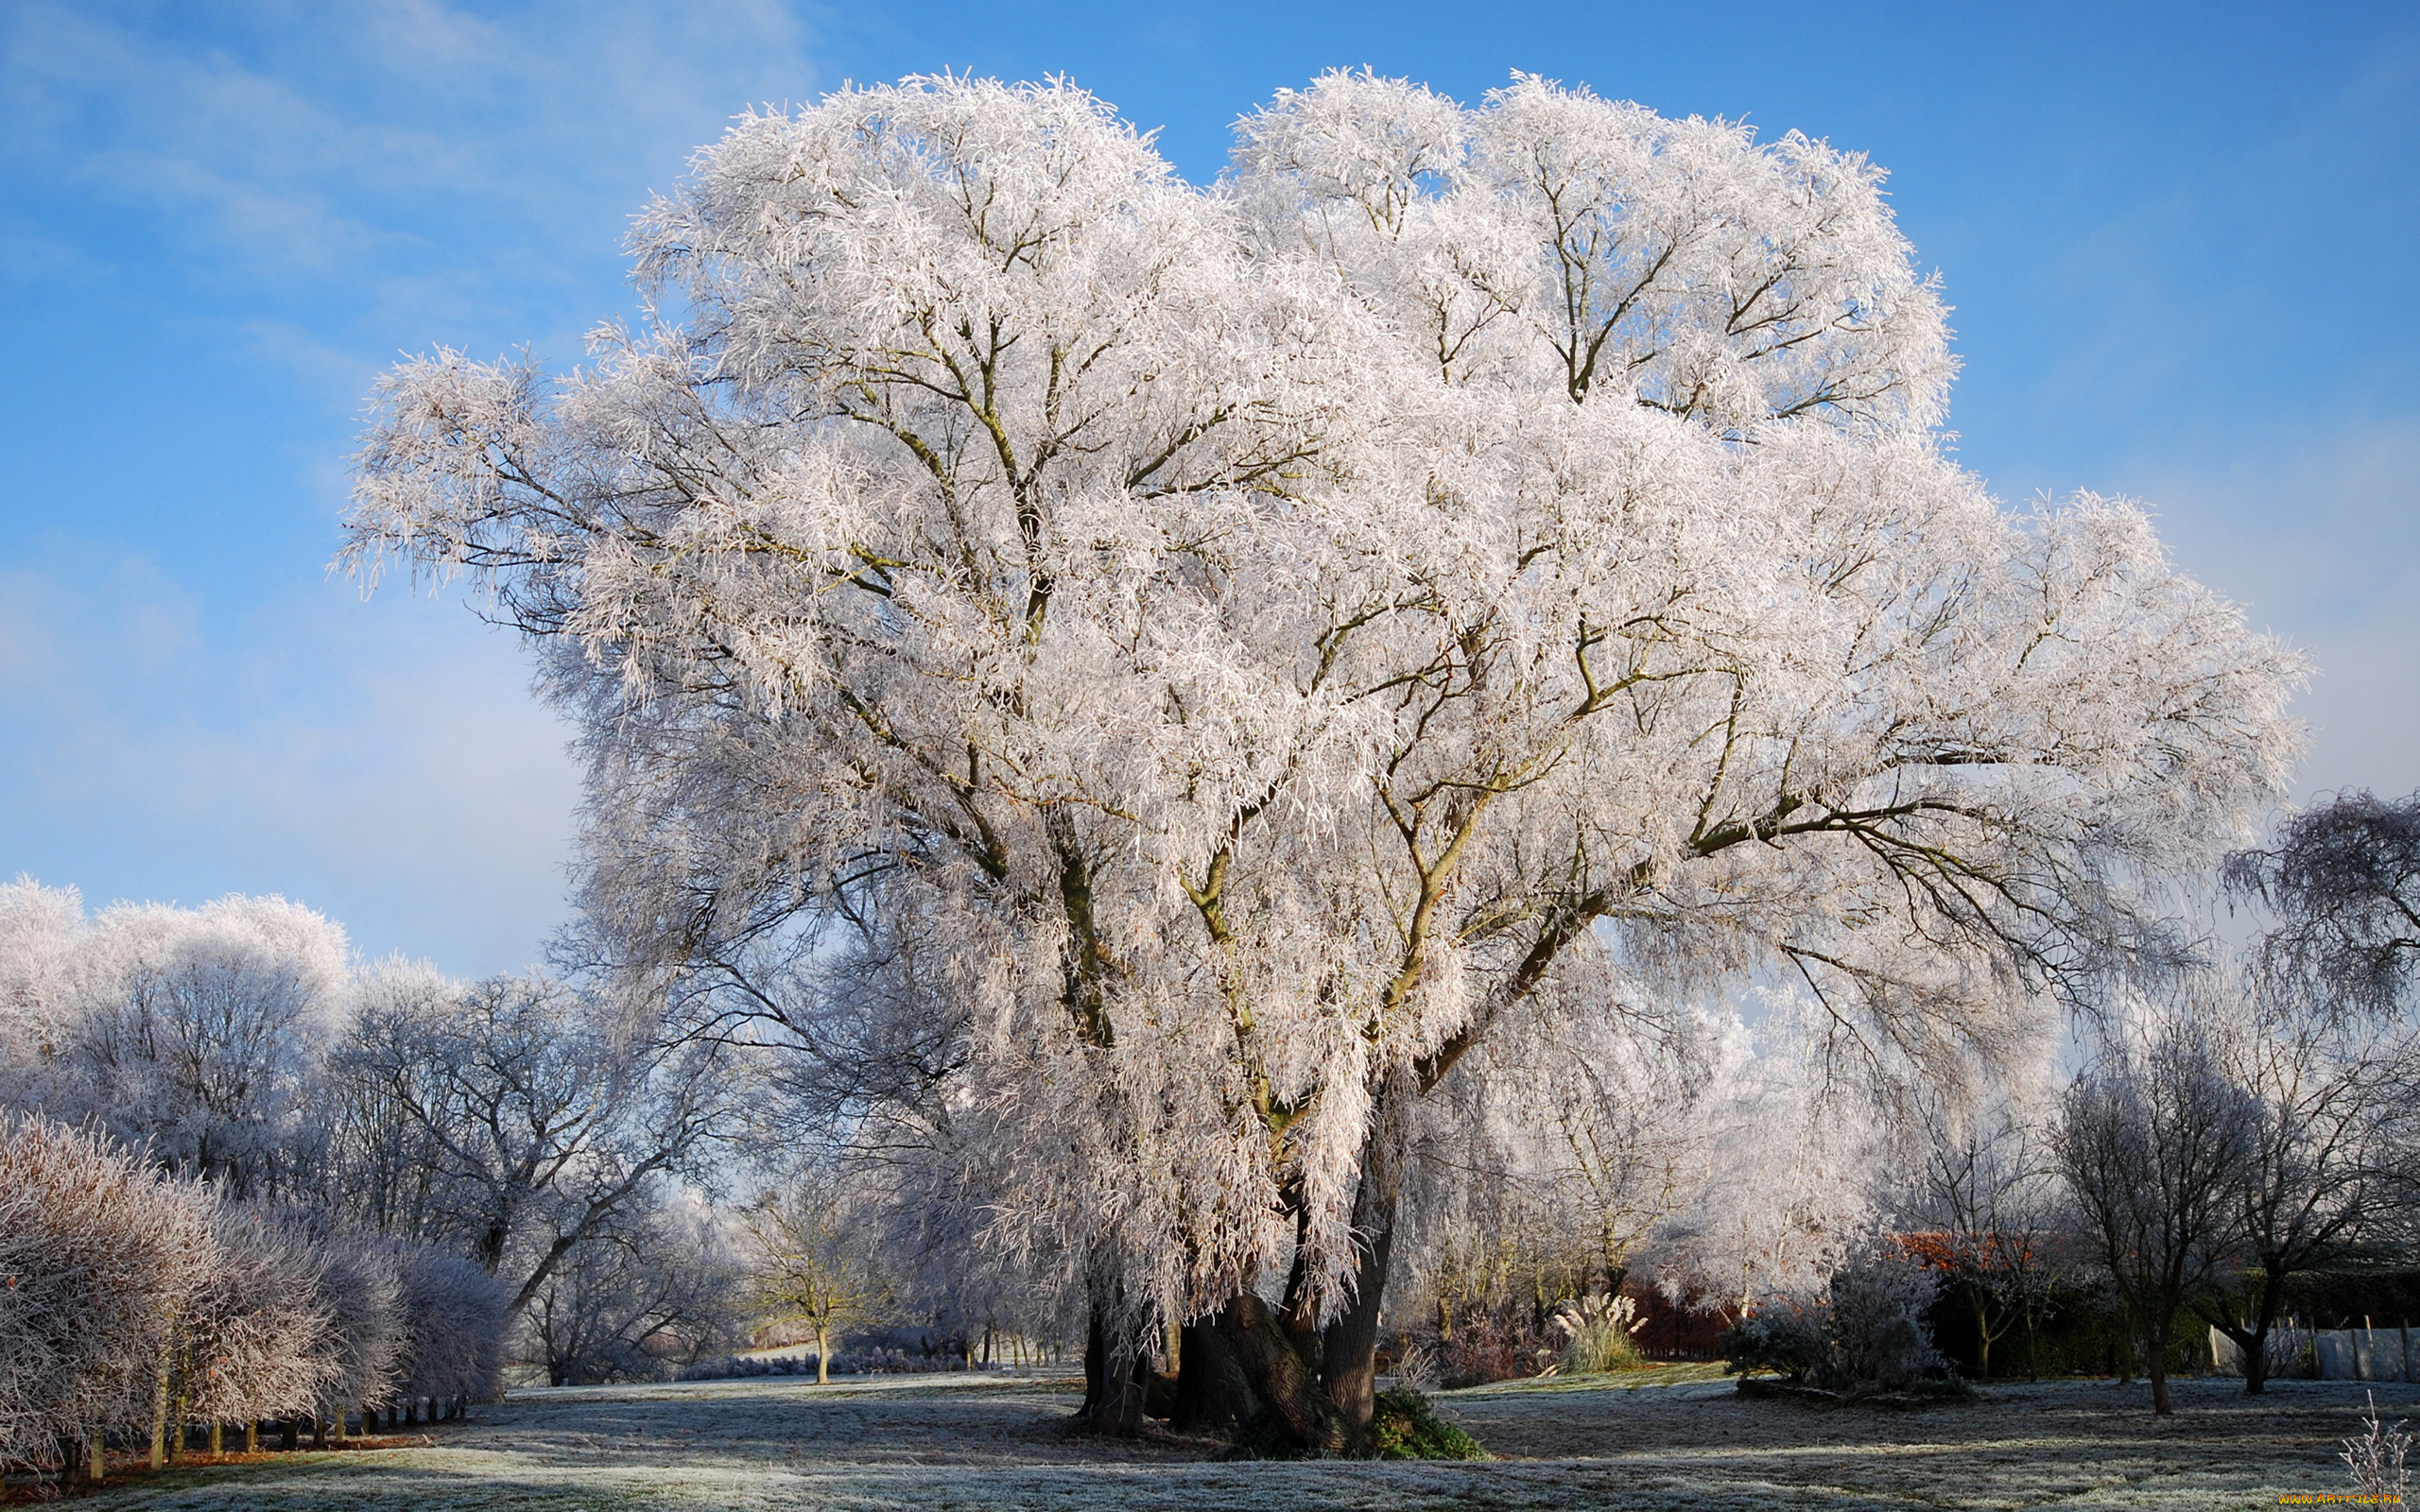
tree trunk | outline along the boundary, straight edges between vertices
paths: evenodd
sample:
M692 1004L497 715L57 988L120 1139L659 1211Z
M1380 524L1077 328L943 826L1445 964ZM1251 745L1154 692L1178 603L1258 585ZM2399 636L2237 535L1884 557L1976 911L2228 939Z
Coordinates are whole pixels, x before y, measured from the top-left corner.
M2146 1365L2152 1394L2154 1415L2165 1417L2173 1416L2173 1404L2168 1379L2167 1361L2169 1338L2167 1327L2160 1327L2146 1341L2148 1358Z
M1212 1319L1184 1327L1179 1333L1173 1425L1184 1429L1238 1432L1259 1419L1296 1450L1317 1453L1356 1453L1365 1447L1376 1396L1374 1358L1399 1203L1399 1171L1394 1156L1395 1120L1381 1113L1365 1150L1354 1217L1357 1238L1349 1303L1322 1327L1316 1316L1298 1222L1298 1259L1280 1313L1251 1292L1233 1297Z
M1374 1101L1372 1133L1365 1144L1354 1214L1356 1236L1351 1302L1323 1329L1317 1362L1324 1393L1340 1412L1357 1448L1365 1438L1374 1412L1374 1357L1401 1194L1397 1151L1400 1132L1394 1107L1409 1094L1398 1091ZM1543 1314L1543 1278L1538 1286Z
M817 1381L819 1384L829 1384L828 1366L829 1360L828 1332L820 1325L816 1330L818 1370Z
M209 1452L214 1458L223 1454L223 1423L214 1420L211 1424L209 1432Z
M1194 1389L1194 1400L1233 1400L1232 1382L1223 1381L1228 1364L1249 1388L1253 1411L1244 1418L1265 1414L1270 1423L1293 1447L1309 1452L1342 1454L1357 1448L1362 1436L1321 1385L1269 1307L1257 1296L1247 1294L1230 1300L1206 1329L1189 1333L1184 1351L1184 1373L1203 1372L1210 1380ZM1181 1375L1179 1396L1183 1401L1188 1395ZM1202 1335L1215 1333L1217 1342L1213 1347Z
M1180 1431L1236 1435L1260 1410L1260 1402L1229 1345L1213 1322L1183 1326L1176 1390L1170 1418L1171 1427Z
M1983 1291L1978 1286L1970 1285L1965 1288L1970 1308L1976 1319L1978 1341L1978 1380L1988 1381L1990 1375L1989 1357L1992 1336L1986 1322L1986 1304Z
M245 1452L249 1454L258 1452L260 1421L256 1418L248 1420L245 1426Z
M2264 1395L2268 1376L2267 1339L2273 1328L2283 1301L2283 1278L2276 1271L2264 1267L2261 1292L2249 1344L2238 1343L2244 1351L2246 1395Z
M106 1471L106 1451L104 1432L97 1428L92 1431L90 1437L87 1471L89 1483L96 1486L104 1484Z
M2251 1324L2218 1323L2215 1329L2238 1348L2242 1365L2246 1396L2264 1395L2269 1372L2267 1357L2267 1342L2273 1320L2256 1315Z
M1086 1394L1078 1417L1095 1432L1115 1436L1132 1436L1141 1433L1148 1361L1136 1339L1112 1336L1123 1331L1115 1319L1113 1300L1097 1297L1091 1309L1084 1357Z
M156 1373L154 1411L148 1464L155 1471L165 1465L169 1388L169 1344L164 1334Z
M1396 1204L1394 1193L1387 1191L1366 1210L1362 1240L1357 1246L1353 1301L1323 1332L1322 1343L1322 1386L1353 1430L1356 1442L1366 1436L1374 1411L1374 1357L1384 1294L1389 1277Z
M1278 1320L1290 1346L1314 1379L1323 1376L1323 1340L1309 1282L1309 1215L1307 1204L1301 1201L1298 1187L1288 1193L1295 1207L1295 1257L1288 1279Z

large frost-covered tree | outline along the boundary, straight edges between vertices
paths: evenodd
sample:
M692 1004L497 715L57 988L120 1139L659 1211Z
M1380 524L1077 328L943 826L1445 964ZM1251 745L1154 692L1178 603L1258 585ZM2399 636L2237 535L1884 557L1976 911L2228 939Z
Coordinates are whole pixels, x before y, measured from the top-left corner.
M1184 1365L1229 1363L1291 1434L1335 1447L1359 1434L1409 1146L1433 1090L1511 1061L1469 1053L1512 1027L1528 1045L1730 983L1799 981L1877 1067L1951 1081L2014 1044L2148 884L2207 862L2291 763L2294 659L2169 564L2141 512L2098 497L2010 515L1937 444L1951 364L1944 318L1863 160L1801 137L1654 113L1526 77L1468 109L1409 83L1338 73L1246 118L1229 177L1197 191L1103 104L1075 88L923 77L742 120L633 233L646 320L596 333L594 366L571 374L440 352L391 373L359 461L348 558L474 576L539 649L550 694L582 721L590 767L583 902L599 954L716 1032L827 1049L834 1003L850 1005L848 1051L915 1119L1007 1258L1059 1265L1093 1297L1096 1420L1131 1421L1140 1399L1126 1369L1165 1318L1192 1319Z

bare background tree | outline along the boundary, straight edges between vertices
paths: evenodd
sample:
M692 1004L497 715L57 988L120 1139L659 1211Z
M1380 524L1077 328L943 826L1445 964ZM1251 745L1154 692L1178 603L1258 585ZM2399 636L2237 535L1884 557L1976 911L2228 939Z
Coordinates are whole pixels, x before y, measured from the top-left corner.
M2261 937L2256 964L2262 985L2268 992L2319 1006L2394 1017L2409 1011L2414 970L2420 970L2420 794L2387 801L2356 790L2293 814L2279 828L2273 849L2238 850L2225 860L2222 880L2238 898L2265 904L2279 921Z
M413 1232L453 1240L510 1286L518 1314L578 1248L647 1205L653 1191L669 1179L704 1174L717 1136L735 1129L735 1080L716 1074L713 1047L665 1043L631 1030L610 1006L558 981L531 975L384 998L361 1019L335 1068L362 1131L372 1138L360 1187L390 1223L410 1219Z
M726 1353L745 1342L741 1326L747 1314L745 1267L718 1216L700 1202L654 1204L636 1213L625 1213L585 1243L574 1262L550 1271L527 1305L524 1358L555 1385L656 1380L706 1357Z
M2158 1416L2174 1413L2168 1364L2178 1317L2211 1285L2230 1255L2240 1201L2239 1186L2256 1137L2259 1110L2251 1097L2227 1079L2197 1022L2185 1019L2154 1023L2135 1039L2113 1039L2066 1094L2055 1139L2060 1164L2135 1333Z
M2026 1339L2028 1373L2038 1375L2038 1334L2056 1289L2066 1278L2066 1240L2071 1224L2050 1136L2021 1107L2007 1101L1967 1111L1935 1101L1920 1108L1920 1167L1909 1219L1938 1246L1927 1255L1963 1294L1976 1325L1979 1374L1990 1375L1992 1346L2015 1330Z
M842 1330L881 1320L896 1293L869 1243L873 1228L862 1213L852 1211L848 1189L830 1174L799 1173L768 1193L747 1215L758 1300L775 1321L796 1321L809 1331L817 1351L817 1381L828 1383L833 1343Z

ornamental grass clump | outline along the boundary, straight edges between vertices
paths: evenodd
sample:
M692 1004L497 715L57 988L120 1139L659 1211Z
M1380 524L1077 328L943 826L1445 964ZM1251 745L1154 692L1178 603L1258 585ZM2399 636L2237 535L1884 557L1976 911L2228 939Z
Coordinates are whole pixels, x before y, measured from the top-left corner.
M1633 1297L1598 1294L1559 1303L1549 1319L1549 1328L1564 1339L1559 1366L1566 1374L1606 1373L1641 1368L1648 1363L1637 1348L1634 1335L1646 1325Z

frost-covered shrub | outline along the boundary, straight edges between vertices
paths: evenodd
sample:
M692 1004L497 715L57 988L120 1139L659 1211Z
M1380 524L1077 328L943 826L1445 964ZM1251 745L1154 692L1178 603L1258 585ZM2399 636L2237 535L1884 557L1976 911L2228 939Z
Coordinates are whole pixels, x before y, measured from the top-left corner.
M1775 1298L1724 1333L1721 1346L1728 1372L1769 1370L1791 1380L1836 1392L1905 1391L1927 1380L1947 1377L1947 1365L1934 1346L1926 1315L1934 1298L1938 1280L1904 1256L1877 1253L1856 1260L1834 1274L1826 1296Z
M1727 1372L1742 1374L1768 1370L1795 1382L1816 1381L1829 1372L1833 1347L1824 1305L1814 1299L1776 1298L1739 1321L1722 1335L1720 1346Z
M674 1379L682 1382L804 1375L812 1378L816 1373L816 1360L810 1355L758 1357L726 1355L699 1361L680 1369Z
M164 1364L171 1328L201 1283L211 1250L208 1205L195 1187L157 1179L132 1156L95 1132L72 1130L39 1118L0 1124L0 1464L53 1466L62 1437L84 1443L95 1431L137 1437L150 1428L156 1376Z
M2407 1460L2413 1438L2400 1419L2390 1427L2378 1417L2374 1391L2369 1394L2369 1412L2364 1420L2364 1435L2344 1440L2340 1458L2349 1469L2357 1496L2375 1505L2409 1505L2410 1482Z
M173 1450L188 1424L245 1422L390 1405L399 1388L428 1395L477 1397L492 1392L506 1302L496 1282L475 1266L414 1246L371 1241L337 1232L323 1215L230 1203L210 1186L166 1174L102 1134L30 1118L0 1124L0 1464L56 1467L62 1440L83 1449L96 1434Z
M503 1283L472 1262L423 1246L398 1245L393 1253L405 1334L396 1363L396 1396L405 1400L494 1400L501 1396L502 1343L510 1318L510 1297Z
M246 1422L306 1412L336 1383L334 1313L312 1287L296 1283L317 1274L318 1263L308 1232L279 1215L235 1205L214 1204L209 1218L213 1248L205 1275L193 1298L184 1323L190 1413L205 1421Z
M1831 1280L1830 1331L1834 1346L1835 1380L1829 1383L1840 1389L1901 1390L1945 1371L1945 1364L1933 1343L1927 1315L1937 1295L1938 1277L1910 1260L1893 1255L1872 1255L1841 1269Z
M1438 1366L1443 1384L1451 1388L1535 1376L1556 1360L1559 1347L1516 1319L1511 1321L1482 1313L1466 1320L1438 1345Z
M301 1214L292 1219L309 1239L307 1264L296 1279L297 1289L328 1313L329 1326L319 1341L316 1358L324 1375L314 1413L336 1420L352 1410L391 1401L406 1332L400 1285L389 1246L336 1232L330 1220L317 1214Z
M962 1356L954 1352L925 1353L883 1347L861 1349L835 1351L832 1366L834 1373L867 1374L950 1372L966 1368Z
M967 1369L962 1354L952 1352L924 1353L890 1348L877 1347L836 1351L831 1358L829 1375L943 1373ZM810 1352L785 1356L723 1356L702 1360L680 1369L675 1379L682 1382L764 1377L817 1376L818 1358Z

